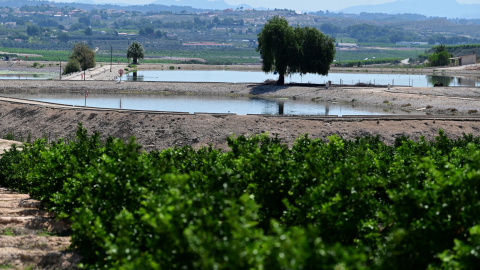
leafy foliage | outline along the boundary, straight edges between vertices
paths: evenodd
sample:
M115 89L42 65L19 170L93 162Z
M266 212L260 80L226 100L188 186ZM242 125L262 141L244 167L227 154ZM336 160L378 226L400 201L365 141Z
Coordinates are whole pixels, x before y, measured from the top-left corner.
M295 37L293 29L285 18L277 16L275 16L269 20L258 35L258 45L257 50L260 54L262 59L262 71L267 72L277 71L279 74L279 84L284 84L284 76L288 70L290 58L291 57L290 53L295 50L295 43L294 39Z
M438 53L435 53L428 58L429 64L431 66L445 66L449 64L451 55L446 51L442 51Z
M332 38L329 37L320 32L317 28L305 27L301 28L296 26L295 31L295 36L296 48L294 56L295 61L290 68L290 72L295 73L302 73L300 74L313 73L323 75L327 75L331 64L333 61L335 54L335 46Z
M285 73L313 73L325 75L327 74L335 54L335 47L332 38L326 36L316 28L306 27L302 28L298 27L294 28L290 26L287 20L283 17L276 16L268 20L261 32L258 35L258 45L257 50L260 54L262 59L262 71L267 72L277 71L279 75L278 84L283 85Z
M68 74L80 71L80 68L81 66L77 59L70 59L67 63L64 69L63 74Z
M85 268L160 269L318 269L473 269L480 263L480 250L478 194L480 190L480 139L467 134L456 140L450 139L441 131L434 141L412 141L405 137L398 137L393 145L386 145L377 137L363 137L349 142L337 136L330 136L327 142L302 136L290 148L277 138L264 135L249 137L228 138L229 152L206 147L196 150L188 146L144 153L133 139L127 142L112 138L102 142L97 132L89 136L80 124L75 141L60 140L50 145L41 140L26 145L22 151L14 147L0 158L0 185L19 189L42 201L44 206L72 222L72 246L81 250Z
M95 52L87 45L83 43L77 43L73 46L71 55L69 56L69 60L67 64L67 67L70 65L69 71L73 69L72 73L76 69L72 66L78 63L81 68L82 71L91 68L95 67ZM64 73L67 74L71 72L68 72L66 67Z
M132 58L133 62L133 64L137 64L138 59L143 59L144 57L144 50L142 45L137 42L132 42L127 51L127 58Z

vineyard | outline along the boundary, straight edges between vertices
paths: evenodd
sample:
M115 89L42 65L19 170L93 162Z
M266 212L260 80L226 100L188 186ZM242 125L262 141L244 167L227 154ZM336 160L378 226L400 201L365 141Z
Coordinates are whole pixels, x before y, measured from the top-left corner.
M111 137L103 141L98 133L90 134L79 124L75 140L59 140L49 144L44 140L38 140L19 149L14 146L0 158L0 185L24 192L41 201L43 207L72 224L72 248L78 250L83 257L82 266L92 269L383 269L473 269L480 264L480 139L467 134L459 139L450 139L441 130L434 141L413 141L406 137L398 137L393 145L386 145L377 137L362 137L355 140L345 140L333 135L325 141L302 136L290 147L274 136L230 137L228 141L229 149L224 151L207 147L196 150L189 146L145 153L133 138L127 142Z

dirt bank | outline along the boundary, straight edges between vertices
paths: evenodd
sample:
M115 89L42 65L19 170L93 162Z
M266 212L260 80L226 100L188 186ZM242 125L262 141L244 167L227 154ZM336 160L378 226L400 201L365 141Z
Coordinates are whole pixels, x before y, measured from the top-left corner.
M30 135L32 139L44 136L51 140L59 138L73 138L78 123L82 123L90 132L98 131L105 137L110 135L124 139L135 136L137 140L146 150L161 149L177 146L191 145L197 148L211 144L215 147L226 149L226 137L233 135L247 135L264 133L275 134L291 145L298 136L308 133L310 137L325 139L330 135L337 134L346 139L353 139L359 136L372 135L379 135L388 143L392 143L396 137L403 135L409 136L413 139L417 139L423 136L430 140L435 138L441 128L454 138L466 133L470 133L476 136L480 136L480 119L475 117L454 119L439 116L426 119L417 119L410 117L391 118L387 119L380 117L376 118L300 117L274 117L250 115L245 116L239 115L183 114L136 112L121 111L87 110L80 108L55 108L36 105L22 104L0 101L0 135L12 134L17 138L26 138Z
M39 209L40 202L32 199L26 194L19 194L10 190L0 187L0 269L75 269L81 257L76 252L68 250L70 243L70 237L64 235L68 227L62 221L56 221L51 214Z
M199 83L130 82L120 83L109 81L1 81L0 93L72 92L83 95L87 89L92 96L98 93L108 93L114 95L120 93L149 94L162 95L169 94L243 96L269 98L286 98L343 103L349 106L367 106L395 115L403 115L408 117L385 119L334 117L277 117L257 115L223 115L174 113L137 112L117 110L105 110L89 108L40 104L24 104L6 99L0 102L0 136L12 133L17 137L27 138L29 133L33 139L45 136L51 139L72 137L79 121L91 131L97 131L106 136L110 135L126 139L133 135L147 149L162 149L174 146L191 145L198 147L210 144L225 148L225 139L232 134L241 135L265 133L277 134L290 144L301 134L309 133L311 137L322 138L334 134L350 139L365 135L380 135L390 144L396 136L407 135L417 139L422 135L431 140L438 134L438 130L442 129L452 136L460 136L463 132L478 135L479 121L477 108L480 108L480 95L476 88L414 88L410 87L389 89L385 88L334 87L327 90L323 87L284 86L253 84ZM455 116L468 116L468 119L441 119L444 115ZM438 115L422 121L414 115Z

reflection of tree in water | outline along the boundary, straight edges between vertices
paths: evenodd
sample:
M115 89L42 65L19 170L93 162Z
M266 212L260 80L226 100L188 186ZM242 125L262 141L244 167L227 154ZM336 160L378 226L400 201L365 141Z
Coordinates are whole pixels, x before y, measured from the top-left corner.
M266 99L258 98L252 98L249 100L262 103L264 108L263 107L262 114L274 115L277 115L280 110L280 106L279 101L275 101ZM283 109L283 105L284 101L280 101L282 104L282 111Z
M132 72L131 82L132 81L144 81L144 75L140 75L140 76L137 75L137 71L136 71Z
M255 100L263 103L265 106L262 113L264 114L275 115L285 115L285 100L277 100L275 101L266 99L256 98L252 98L252 100ZM323 112L319 110L315 115L330 115L330 108L329 104L325 104ZM287 115L292 113L290 110L289 114L287 111Z
M480 80L479 80L480 78L478 77L465 77L467 78L462 77L458 77L458 85L467 86L475 87Z
M278 115L284 115L284 101L279 101L277 102L278 106Z
M436 83L440 83L444 85L442 86L450 86L450 85L455 78L454 77L444 76L427 75L426 77L427 79L428 84L432 86L436 84Z

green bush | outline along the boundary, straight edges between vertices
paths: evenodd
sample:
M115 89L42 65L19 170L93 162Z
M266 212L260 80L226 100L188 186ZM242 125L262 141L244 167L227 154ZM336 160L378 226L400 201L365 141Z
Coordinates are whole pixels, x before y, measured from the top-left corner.
M64 75L67 74L78 72L80 71L80 63L75 59L70 59L67 63L67 64L64 69L63 73Z
M14 147L0 158L0 185L27 191L47 208L72 222L72 247L80 250L85 268L160 269L387 269L472 269L479 264L480 241L478 195L480 191L480 139L469 135L453 141L440 132L434 141L412 141L405 137L396 138L394 145L386 145L377 137L363 137L349 142L337 136L330 136L327 142L301 135L290 148L277 138L265 135L228 138L229 151L223 151L207 147L196 150L189 146L145 153L133 140L126 142L112 138L102 142L98 133L90 135L80 124L75 140L68 142L60 140L48 146L43 139L26 145L22 152Z
M433 54L434 55L429 56L428 60L429 62L429 66L445 66L449 64L451 55L446 51L441 51L441 52Z

